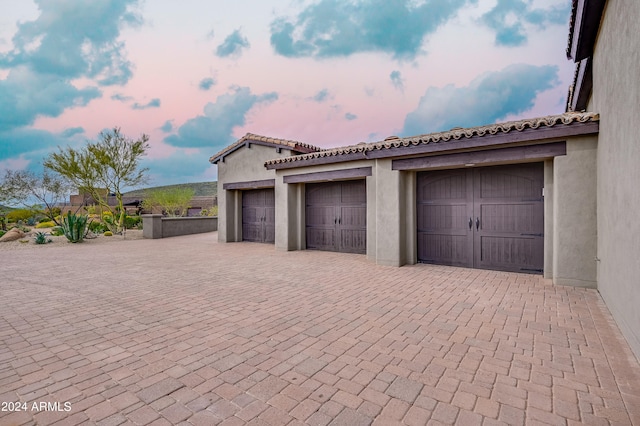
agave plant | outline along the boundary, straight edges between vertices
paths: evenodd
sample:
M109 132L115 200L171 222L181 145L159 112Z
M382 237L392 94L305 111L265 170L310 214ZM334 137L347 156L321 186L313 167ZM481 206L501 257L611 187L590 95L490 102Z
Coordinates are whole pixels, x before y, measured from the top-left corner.
M51 242L52 242L52 240L47 238L47 234L43 232L37 232L35 235L35 243L38 244L45 244Z
M70 212L69 212L63 218L62 228L65 236L69 241L73 243L82 242L85 236L87 231L87 227L88 215L76 215Z

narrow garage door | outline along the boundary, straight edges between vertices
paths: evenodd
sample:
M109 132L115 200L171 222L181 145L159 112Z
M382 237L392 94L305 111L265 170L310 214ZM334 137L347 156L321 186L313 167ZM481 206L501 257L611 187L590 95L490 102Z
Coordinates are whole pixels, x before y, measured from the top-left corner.
M508 271L541 273L543 268L544 208L542 193L544 176L542 163L527 164L418 173L417 190L418 245L418 260L422 262Z
M242 231L243 241L259 242L264 243L274 243L275 239L275 197L273 188L263 188L265 189L248 190L242 192Z
M306 184L306 244L308 249L312 249L352 253L366 253L366 185L364 180Z

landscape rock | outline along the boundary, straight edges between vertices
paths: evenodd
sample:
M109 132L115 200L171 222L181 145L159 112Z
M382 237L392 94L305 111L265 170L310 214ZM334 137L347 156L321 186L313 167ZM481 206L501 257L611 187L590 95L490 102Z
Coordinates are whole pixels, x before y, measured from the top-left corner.
M9 230L6 234L1 237L0 238L0 242L4 242L13 241L21 239L25 237L25 233L21 230L17 228L12 228L14 229Z

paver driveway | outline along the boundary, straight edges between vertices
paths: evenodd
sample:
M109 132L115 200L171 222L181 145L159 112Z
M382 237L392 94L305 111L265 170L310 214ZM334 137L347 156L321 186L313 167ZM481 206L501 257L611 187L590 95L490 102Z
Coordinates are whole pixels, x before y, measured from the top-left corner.
M16 402L27 411L0 413L0 424L133 424L254 425L479 424L628 424L640 422L640 369L596 291L554 286L537 276L422 265L397 268L375 266L363 256L310 251L278 252L272 246L248 243L218 244L214 233L159 240L122 241L97 245L69 245L0 252L3 267L0 289L0 396L4 409L15 409Z

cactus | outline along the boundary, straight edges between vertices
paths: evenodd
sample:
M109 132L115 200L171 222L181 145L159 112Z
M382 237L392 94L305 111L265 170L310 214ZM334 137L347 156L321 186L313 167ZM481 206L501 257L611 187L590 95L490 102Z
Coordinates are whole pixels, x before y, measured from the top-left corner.
M87 225L88 215L76 215L69 212L63 217L63 221L62 226L64 234L69 241L73 243L82 242L86 234L87 229Z

